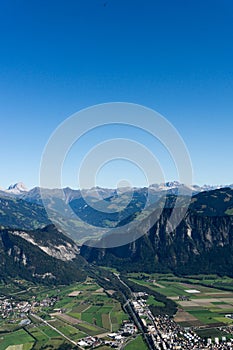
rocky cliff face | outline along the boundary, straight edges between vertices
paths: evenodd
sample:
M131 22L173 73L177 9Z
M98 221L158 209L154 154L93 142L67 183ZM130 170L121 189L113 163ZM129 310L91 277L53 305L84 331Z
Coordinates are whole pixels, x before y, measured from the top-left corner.
M95 262L102 265L115 266L122 270L133 271L171 271L182 274L197 273L219 273L233 275L233 216L225 214L231 209L224 207L223 213L223 203L232 206L232 190L228 189L208 194L215 201L210 203L209 207L206 193L197 195L194 199L189 209L184 218L175 230L170 232L166 229L168 221L172 211L172 208L165 208L162 214L157 221L153 225L155 213L153 213L136 227L131 234L135 234L135 230L139 230L143 236L129 244L120 247L107 249L95 248L91 248L84 245L81 249L81 254L90 262ZM220 200L215 200L217 195ZM208 204L202 205L202 201ZM224 196L222 191L226 191Z
M15 230L8 230L8 233L12 235L18 236L37 247L50 256L64 261L68 261L72 260L76 258L80 251L78 247L71 239L66 236L53 225L52 224L38 230L29 231Z
M52 224L44 228L33 231L25 231L5 229L0 231L0 279L17 278L23 278L28 280L50 284L68 283L85 279L86 275L85 271L85 260L78 254L79 250L75 243L58 231Z

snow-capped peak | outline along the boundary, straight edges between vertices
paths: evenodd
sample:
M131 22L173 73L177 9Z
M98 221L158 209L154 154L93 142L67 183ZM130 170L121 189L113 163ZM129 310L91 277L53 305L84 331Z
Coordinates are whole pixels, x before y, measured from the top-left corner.
M23 192L27 192L28 190L26 186L23 184L25 183L19 182L18 183L10 185L7 190L7 192L13 193L15 194L19 194Z

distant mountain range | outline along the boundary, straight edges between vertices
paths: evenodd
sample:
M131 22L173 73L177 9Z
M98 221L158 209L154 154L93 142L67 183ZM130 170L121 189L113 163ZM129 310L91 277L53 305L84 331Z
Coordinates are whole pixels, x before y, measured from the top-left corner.
M178 189L180 191L189 189L195 194L200 192L213 190L226 187L233 188L233 184L225 185L206 185L200 186L198 185L186 186L177 181L172 181L164 183L153 184L148 187L151 191L159 192L168 191L172 194L177 194ZM29 190L22 181L17 183L12 184L6 189L0 188L0 193L9 196L15 195L23 199L34 201L38 201L40 196L39 193L41 188L37 187ZM116 194L117 190L115 189L103 188L99 187L95 187L90 189L82 190L82 194L86 196L94 197L98 197L106 198L115 194ZM80 198L81 194L81 190L74 190L68 187L63 189L66 200L69 201L76 198ZM134 191L139 190L146 187L134 187L130 188L122 188L123 192ZM50 195L55 196L59 189L45 189Z
M135 216L147 207L154 208L164 196L176 195L183 196L214 190L217 186L196 186L188 187L176 181L150 185L149 188L133 188L111 189L97 187L85 190L74 190L68 187L63 189L42 189L38 187L28 190L25 185L21 182L12 185L6 190L0 190L0 197L1 202L0 211L0 226L5 227L25 229L32 230L43 226L49 224L52 220L62 231L81 244L87 240L100 237L106 230L123 225L130 218L133 220ZM229 186L233 188L233 184ZM42 200L41 190L43 195Z
M205 273L215 273L233 275L233 189L229 187L214 189L210 186L201 188L191 187L194 193L188 209L183 219L177 227L171 232L166 229L172 212L178 215L186 200L186 194L190 194L190 189L176 182L172 182L161 185L151 185L149 191L149 197L147 188L126 189L122 191L111 189L96 188L82 191L66 188L62 191L58 189L49 189L43 190L43 202L41 196L41 189L37 187L28 191L23 184L15 184L5 191L0 191L0 277L4 279L8 276L19 277L46 283L65 283L84 278L86 262L109 266L114 266L123 271L172 271L178 274ZM109 240L118 240L124 235L130 237L131 243L114 248L101 248ZM99 248L92 248L84 242L92 242L100 237L96 233L113 228L117 228L113 235L105 235L98 242ZM43 206L44 202L49 209L49 217ZM157 211L163 208L158 220L156 220ZM133 222L132 226L125 230L125 224ZM143 219L138 220L140 213L144 213ZM78 236L79 240L79 247L74 241ZM56 223L56 227L51 224L51 217ZM178 201L179 206L174 210L174 204ZM68 212L66 204L72 209ZM63 233L68 231L69 237Z

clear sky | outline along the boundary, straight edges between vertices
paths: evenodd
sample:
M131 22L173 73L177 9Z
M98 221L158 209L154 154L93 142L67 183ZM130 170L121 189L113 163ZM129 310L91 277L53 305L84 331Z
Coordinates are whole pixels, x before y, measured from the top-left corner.
M232 0L78 0L13 0L0 0L0 107L1 133L0 142L1 164L0 187L6 188L12 182L23 181L29 188L38 184L39 168L42 151L50 135L59 124L69 116L81 109L99 103L116 101L131 102L143 105L156 110L164 116L174 125L185 141L192 159L195 183L223 184L233 183L233 163L232 159L233 143L233 6ZM142 175L137 173L129 164L125 167L124 161L108 165L100 178L99 185L113 186L114 176L119 171L119 177L125 177L135 174L135 185L143 184ZM65 184L76 187L74 171L72 172L71 159L74 163L74 170L89 146L88 138L77 145L70 156L70 165L67 166ZM101 133L102 139L112 138L110 129ZM173 171L167 170L167 180L173 180ZM142 133L141 138L142 142L149 142ZM122 132L127 138L127 129ZM94 139L99 137L98 132Z

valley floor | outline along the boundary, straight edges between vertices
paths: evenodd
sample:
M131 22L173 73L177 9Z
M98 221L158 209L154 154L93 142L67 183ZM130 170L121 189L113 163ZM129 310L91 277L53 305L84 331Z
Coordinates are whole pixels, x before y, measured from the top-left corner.
M88 278L85 283L77 283L70 286L60 286L55 288L51 288L31 285L24 281L15 281L10 285L0 285L0 311L2 320L0 324L0 349L16 350L45 349L68 349L79 343L80 339L89 338L89 342L95 343L100 346L105 340L113 343L113 339L108 337L107 334L115 332L119 330L124 321L127 326L128 315L122 310L120 303L111 296L113 290L105 291L97 284L92 279Z
M99 281L89 277L84 283L75 283L69 286L50 287L42 286L19 280L15 280L10 283L0 285L0 350L84 349L89 347L105 350L113 347L126 350L165 349L172 345L171 349L181 346L181 349L213 349L227 349L233 337L233 279L226 277L219 277L214 275L177 277L171 274L157 274L131 273L126 276L120 276L116 270L106 270L108 275L103 274ZM121 290L121 303L118 294L117 287Z
M153 274L133 273L128 275L128 279L139 285L139 286L149 288L149 289L165 296L177 304L177 311L174 317L174 321L185 329L192 329L198 335L210 342L224 342L233 338L233 279L228 277L221 277L214 275L208 275L178 277L171 274ZM163 306L151 300L151 306L160 306L160 311Z

